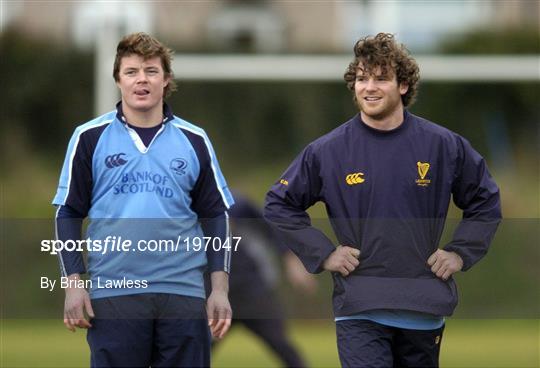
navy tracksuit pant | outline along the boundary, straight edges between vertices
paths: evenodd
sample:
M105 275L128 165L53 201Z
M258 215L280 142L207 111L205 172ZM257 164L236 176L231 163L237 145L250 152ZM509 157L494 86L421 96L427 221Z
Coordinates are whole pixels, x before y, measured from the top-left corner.
M438 367L439 354L444 326L435 330L415 330L391 327L383 325L367 320L345 320L336 322L337 341L339 356L342 367L351 368L386 368L409 367Z
M210 345L211 339L205 311L205 301L201 298L188 297L171 294L149 293L97 299L92 300L92 306L96 317L91 320L92 328L88 329L87 338L91 352L91 367L210 367Z

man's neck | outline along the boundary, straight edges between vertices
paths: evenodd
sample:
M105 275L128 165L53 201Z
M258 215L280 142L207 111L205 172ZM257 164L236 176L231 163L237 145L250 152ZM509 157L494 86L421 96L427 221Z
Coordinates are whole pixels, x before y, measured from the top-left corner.
M365 124L373 128L378 130L389 131L397 128L403 123L404 119L404 110L403 106L400 106L389 115L382 117L374 116L370 116L366 115L363 111L360 112L362 120Z
M134 126L139 127L146 128L153 127L162 123L163 119L163 108L161 104L155 108L148 111L139 111L130 109L126 104L122 104L122 112L128 123Z

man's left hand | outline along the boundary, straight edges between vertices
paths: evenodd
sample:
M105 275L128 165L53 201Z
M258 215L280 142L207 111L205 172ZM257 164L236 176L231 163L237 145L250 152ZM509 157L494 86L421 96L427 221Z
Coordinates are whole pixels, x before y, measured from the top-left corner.
M227 293L222 291L212 291L207 302L207 314L210 328L213 338L222 339L229 329L231 325L232 312Z
M450 252L440 249L438 249L428 258L427 263L431 267L431 271L438 277L445 281L453 274L461 270L463 266L463 260L458 254L454 252Z
M213 337L219 339L223 338L231 326L232 310L228 298L228 275L224 272L214 272L211 274L212 284L212 291L207 301L207 313L209 326Z

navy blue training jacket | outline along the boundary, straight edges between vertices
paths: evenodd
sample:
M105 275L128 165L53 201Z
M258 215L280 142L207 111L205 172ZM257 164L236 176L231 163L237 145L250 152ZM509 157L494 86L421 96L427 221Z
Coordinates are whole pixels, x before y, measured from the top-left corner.
M403 124L390 131L376 130L363 123L359 115L308 145L272 187L266 196L265 217L281 234L292 251L301 259L307 270L314 273L322 271L322 263L335 249L335 245L320 231L312 226L306 210L320 200L324 203L339 244L352 246L361 250L360 264L353 273L346 277L334 272L334 312L338 317L375 309L398 309L418 311L442 316L451 315L457 303L457 290L454 280L442 281L431 272L426 260L438 247L447 214L451 196L458 207L463 210L463 217L455 231L452 241L442 248L458 253L464 261L463 270L467 270L485 255L501 218L499 190L488 171L484 159L474 150L466 139L451 131L405 111Z

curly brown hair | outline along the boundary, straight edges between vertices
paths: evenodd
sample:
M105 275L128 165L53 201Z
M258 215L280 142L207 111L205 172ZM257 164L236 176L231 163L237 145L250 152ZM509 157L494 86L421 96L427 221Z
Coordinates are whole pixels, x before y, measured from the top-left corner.
M407 107L413 104L417 92L419 77L419 68L415 60L404 45L396 42L393 34L387 33L378 33L375 37L368 36L357 41L353 49L355 56L353 60L349 65L344 75L344 80L346 81L348 89L352 91L354 96L354 87L358 68L360 65L366 74L373 74L378 67L383 75L396 75L398 84L404 83L408 85L408 91L401 97L404 106Z
M160 57L163 70L164 70L165 78L170 78L169 82L164 89L164 96L167 97L177 89L171 66L173 51L156 39L145 33L140 32L136 33L130 34L122 38L117 47L117 51L114 63L113 74L115 81L119 81L119 74L121 61L123 57L133 55L133 54L141 56L145 60L156 57Z

